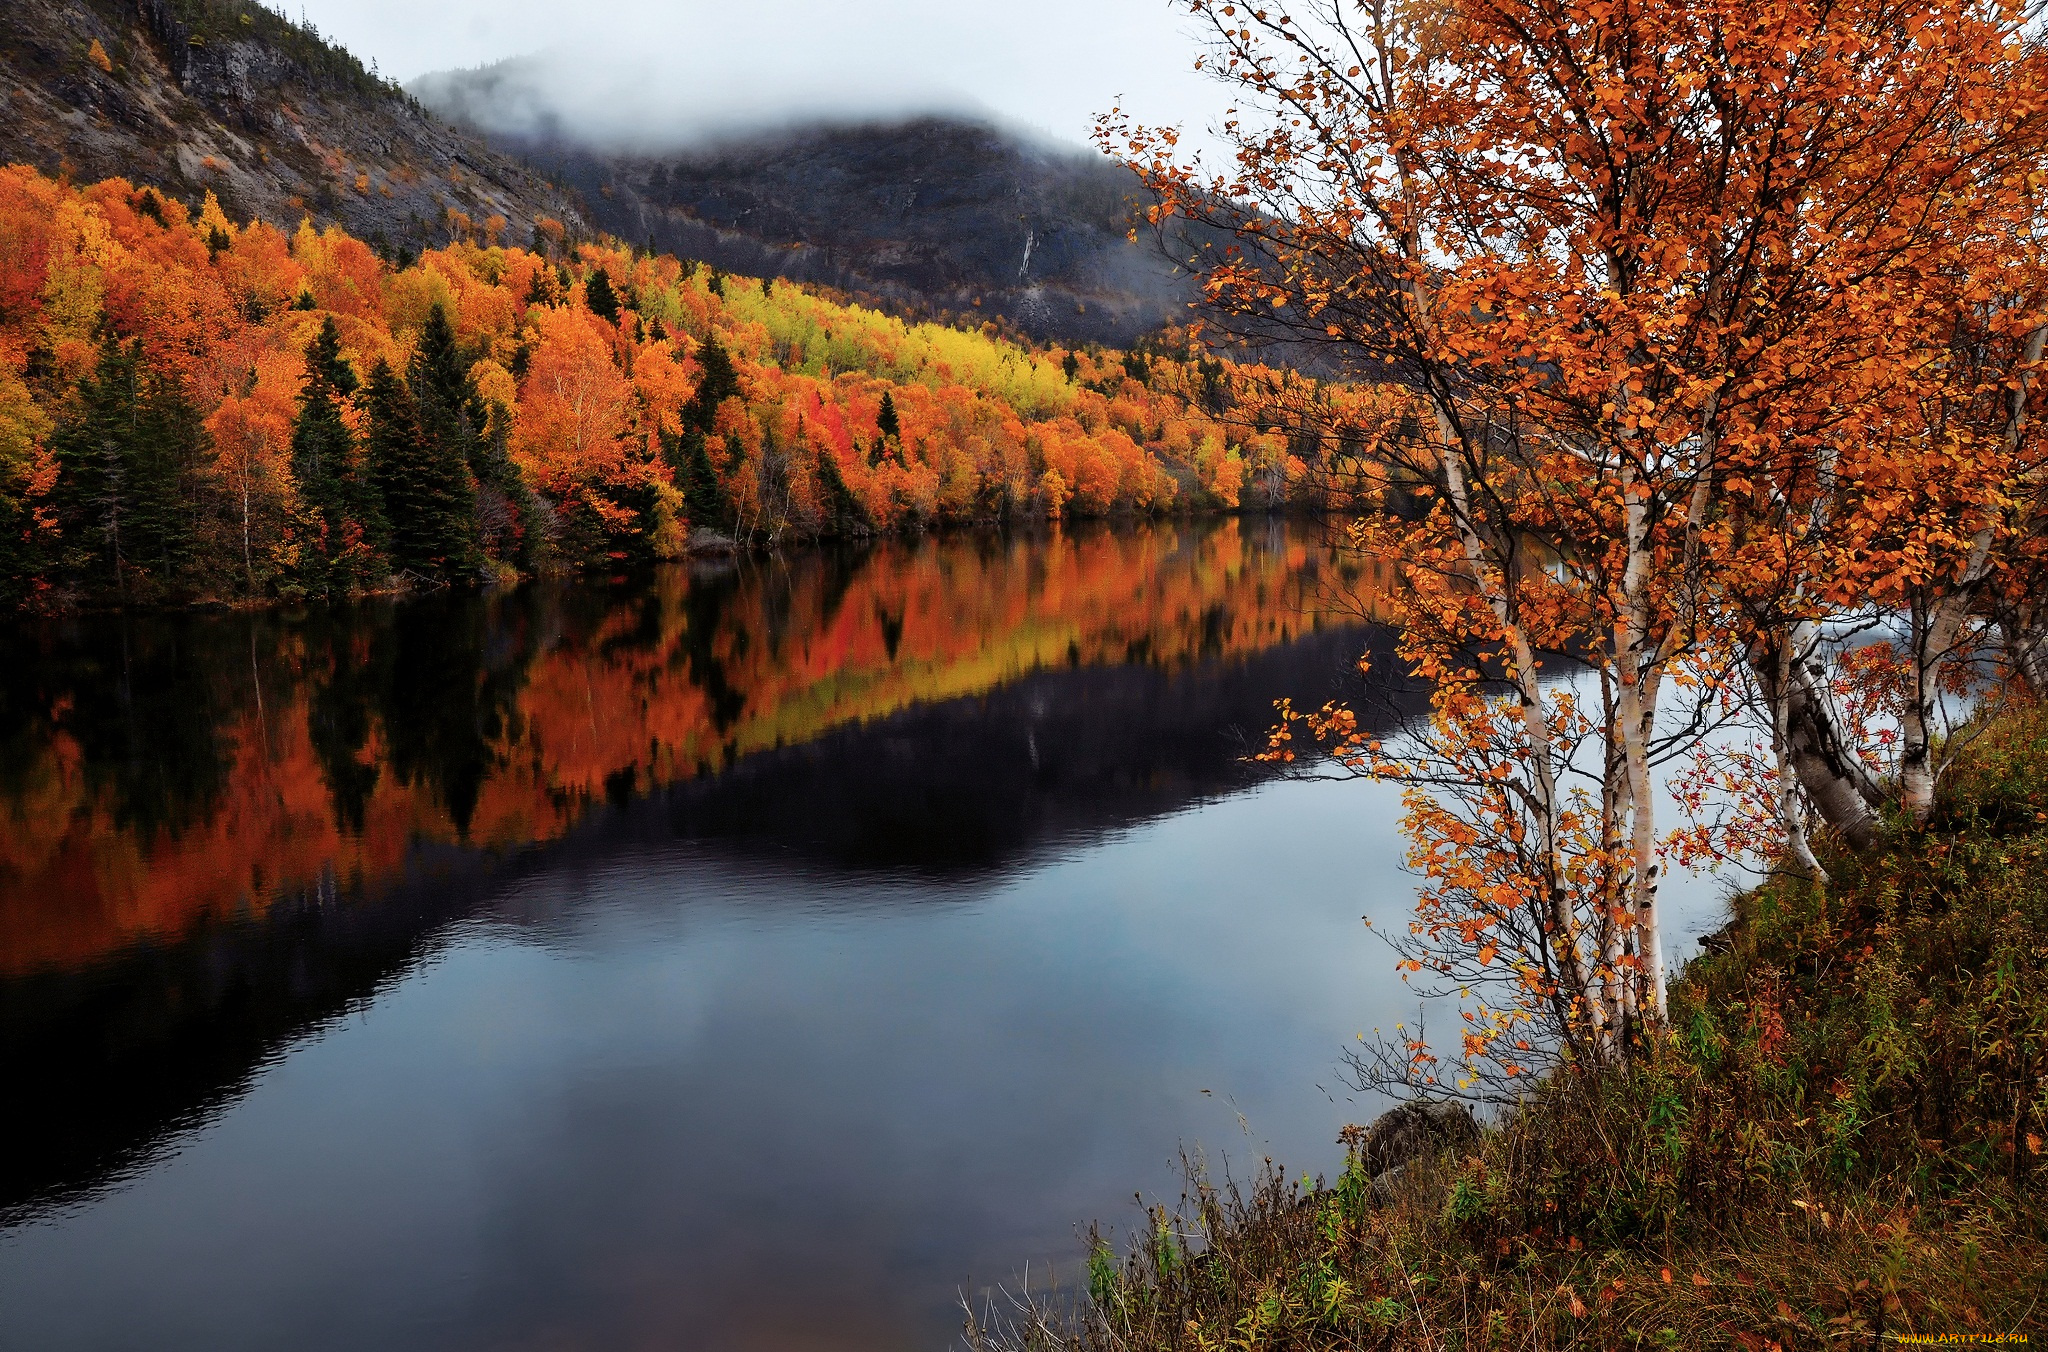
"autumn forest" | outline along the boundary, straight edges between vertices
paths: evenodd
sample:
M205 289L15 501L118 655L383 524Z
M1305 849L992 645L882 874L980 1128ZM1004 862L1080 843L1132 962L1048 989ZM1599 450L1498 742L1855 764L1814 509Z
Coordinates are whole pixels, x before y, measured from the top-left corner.
M1281 507L1301 496L1318 437L1259 423L1253 411L1276 373L1217 361L1174 335L1127 353L1028 344L994 325L911 323L810 288L739 277L606 241L576 240L545 219L523 247L503 243L504 222L449 214L447 246L391 261L339 229L230 221L210 197L197 208L117 179L81 189L17 167L0 176L0 597L27 608L321 596L641 564L705 545L875 535L955 523Z
M0 905L0 1078L38 1106L0 1146L0 1299L47 1347L162 1346L957 1346L988 1352L1877 1347L1892 1340L2025 1342L2048 1306L2048 29L2018 0L1187 0L1163 6L1216 99L1201 117L1095 102L1092 152L961 113L714 132L646 112L617 54L552 49L397 84L255 0L39 0L41 24L0 31L22 118L0 181ZM825 63L875 73L953 39L861 13ZM762 94L824 21L733 49L731 102ZM950 6L1026 51L1055 7ZM667 23L652 0L602 0L606 38ZM1039 100L1103 72L1011 59Z

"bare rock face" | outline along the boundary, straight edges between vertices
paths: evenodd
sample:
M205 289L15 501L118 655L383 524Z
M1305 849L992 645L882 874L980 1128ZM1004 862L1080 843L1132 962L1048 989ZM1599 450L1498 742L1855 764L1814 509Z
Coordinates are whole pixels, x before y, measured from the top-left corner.
M1338 1138L1360 1159L1368 1176L1376 1178L1443 1151L1471 1147L1479 1141L1478 1127L1469 1110L1461 1104L1409 1102L1389 1110L1368 1126L1347 1126Z
M525 58L475 70L436 73L411 86L424 104L577 190L595 224L620 238L740 273L820 283L906 307L1005 320L1041 337L1122 344L1168 323L1184 322L1200 287L1142 230L1136 243L1126 236L1154 200L1137 177L1090 148L1065 146L959 116L924 115L850 123L818 122L693 138L688 127L667 128L674 142L667 151L614 144L553 104L545 58ZM664 128L648 127L645 136L659 143Z
M582 226L572 198L524 166L425 113L404 93L365 69L353 57L251 0L8 0L0 6L0 91L8 102L0 121L0 163L22 163L84 183L117 176L194 204L211 190L232 218L262 218L289 230L308 217L318 226L337 222L359 237L397 249L445 243L457 229L477 230L498 216L505 241L524 243L542 215Z

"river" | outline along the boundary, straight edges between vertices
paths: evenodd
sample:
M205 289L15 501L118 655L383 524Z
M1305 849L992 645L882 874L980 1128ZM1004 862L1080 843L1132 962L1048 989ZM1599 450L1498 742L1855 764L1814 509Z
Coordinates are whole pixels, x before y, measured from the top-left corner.
M1023 536L963 536L674 568L653 576L285 613L77 618L15 631L0 678L0 1047L9 1100L0 1152L0 1347L28 1349L945 1348L960 1324L960 1301L1075 1265L1080 1225L1134 1219L1133 1193L1173 1199L1183 1146L1243 1174L1269 1154L1297 1171L1332 1168L1338 1128L1372 1113L1338 1078L1343 1044L1414 1010L1360 916L1405 911L1394 793L1377 785L1277 780L1242 757L1279 695L1314 703L1345 691L1359 653L1392 645L1370 621L1387 566L1329 552L1311 527L1231 521Z

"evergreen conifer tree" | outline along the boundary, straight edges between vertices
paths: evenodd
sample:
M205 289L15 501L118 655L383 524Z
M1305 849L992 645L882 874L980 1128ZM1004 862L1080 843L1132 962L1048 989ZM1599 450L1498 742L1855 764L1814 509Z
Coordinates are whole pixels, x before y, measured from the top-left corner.
M512 461L508 450L512 411L494 403L488 417L484 435L477 438L471 468L481 495L490 494L510 512L509 530L501 529L490 553L526 573L537 571L548 562L552 546L542 505Z
M836 457L828 447L820 447L816 455L818 474L828 516L827 528L830 533L843 536L868 533L869 525L865 512L845 481Z
M475 565L473 492L464 458L454 456L428 432L428 418L412 387L381 360L373 370L367 388L371 474L382 500L392 562L397 568L432 580L452 580L472 575Z
M877 418L878 432L883 440L900 442L900 424L891 393L885 390L882 395Z
M446 418L446 428L428 428L463 442L478 435L486 417L469 374L470 363L461 352L445 309L437 304L425 321L407 373L407 382L422 405L423 418ZM468 456L466 443L459 448Z
M681 435L668 441L665 450L685 499L686 510L694 527L726 530L733 522L734 510L708 454L707 441L715 425L718 406L726 399L741 395L736 368L715 335L707 336L695 354L701 373L696 391L680 411Z
M704 340L695 355L701 371L700 383L682 411L682 418L686 426L694 426L708 436L713 429L718 406L726 399L741 395L737 372L728 354L714 333Z
M891 393L885 389L882 395L877 417L877 435L874 447L874 455L877 462L885 458L893 458L899 465L905 463L899 417Z
M345 402L360 388L359 380L342 355L339 329L331 316L306 349L306 369L292 441L294 479L305 510L309 539L301 560L301 582L310 590L321 593L346 593L372 581L372 571L362 549L351 549L352 542L376 549L384 532L375 491L365 475L356 438L344 417Z
M81 385L74 415L59 428L51 444L60 469L55 497L63 541L63 563L73 579L91 590L107 589L125 600L175 587L190 559L194 541L192 490L207 440L202 422L173 378L153 379L146 374L140 343L125 346L110 334L103 339L96 369Z
M536 267L532 275L525 297L526 304L552 306L560 294L555 288L553 275L544 267Z
M455 578L475 573L483 558L477 539L474 465L483 455L481 430L487 418L445 310L437 305L429 314L407 368L406 383L415 404L430 463L429 474L435 491L435 530L441 535L445 577Z
M591 273L585 284L585 298L591 312L609 323L618 323L621 307L616 293L606 272L599 268Z
M725 529L733 524L734 510L709 456L705 432L694 426L688 426L666 448L675 473L677 486L683 491L685 510L694 528Z

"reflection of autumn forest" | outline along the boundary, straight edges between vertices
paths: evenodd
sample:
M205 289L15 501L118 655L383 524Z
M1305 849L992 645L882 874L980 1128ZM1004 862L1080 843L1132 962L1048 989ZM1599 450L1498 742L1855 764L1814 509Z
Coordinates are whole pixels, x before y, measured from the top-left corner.
M503 220L448 219L451 243L415 259L386 260L343 232L231 222L209 197L200 211L116 179L78 190L18 167L0 171L0 604L349 594L403 580L462 579L669 559L701 528L754 539L860 536L937 523L1280 505L1302 495L1319 438L1260 420L1248 398L1281 377L1199 356L1177 336L1129 354L1028 346L981 329L913 325L797 286L745 279L612 244L577 243L545 219L522 248L505 245Z
M456 596L293 617L261 615L201 623L108 618L41 632L44 650L0 677L0 922L7 971L75 961L147 934L175 934L201 916L261 907L280 892L394 878L417 845L445 841L501 849L560 836L595 803L711 772L753 752L803 743L839 726L982 691L1043 667L1141 662L1164 666L1258 652L1313 627L1326 585L1343 582L1321 549L1298 540L1275 545L1226 522L1212 528L895 544L793 570L771 561L702 571L666 570L642 593L542 587L483 598ZM1367 594L1383 581L1369 565L1349 583ZM41 901L68 898L60 914Z

